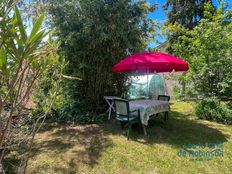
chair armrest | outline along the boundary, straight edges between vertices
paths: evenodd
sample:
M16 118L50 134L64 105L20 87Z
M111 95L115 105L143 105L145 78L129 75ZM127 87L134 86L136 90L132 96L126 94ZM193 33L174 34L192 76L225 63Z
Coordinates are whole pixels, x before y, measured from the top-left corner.
M135 109L137 110L130 111L130 113L137 112L138 112L138 116L140 120L140 109Z
M137 112L140 110L138 109L130 111L130 113Z

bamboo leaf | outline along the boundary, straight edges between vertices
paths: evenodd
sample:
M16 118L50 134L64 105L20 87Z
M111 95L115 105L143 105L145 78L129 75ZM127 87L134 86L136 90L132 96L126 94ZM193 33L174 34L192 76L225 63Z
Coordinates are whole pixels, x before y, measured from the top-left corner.
M34 36L37 32L38 32L41 27L45 14L43 14L40 16L39 17L34 24L34 25L31 32L29 39L30 41Z
M32 38L30 43L26 46L26 50L25 51L26 55L28 55L28 56L34 52L36 48L40 45L44 37L46 37L46 35L50 32L45 32L45 29L43 29L40 31Z
M45 29L40 30L38 33L37 33L31 38L30 43L32 44L38 40L41 40L42 42L43 37L42 37L45 32Z
M15 13L17 21L17 22L21 36L24 42L25 43L27 39L26 31L25 30L22 20L20 13L16 5L15 7Z
M3 72L4 71L6 70L7 56L6 51L4 49L0 49L0 68Z

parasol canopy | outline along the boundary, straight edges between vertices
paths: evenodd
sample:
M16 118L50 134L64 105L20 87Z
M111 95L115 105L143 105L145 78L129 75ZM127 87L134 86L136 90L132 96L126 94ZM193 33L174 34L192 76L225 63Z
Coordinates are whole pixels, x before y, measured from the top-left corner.
M157 73L162 72L183 71L187 71L189 68L188 63L174 56L168 54L157 52L143 52L145 53L140 53L131 55L122 60L118 63L112 68L112 71L116 73L120 72L124 72L131 73L129 72L144 73Z

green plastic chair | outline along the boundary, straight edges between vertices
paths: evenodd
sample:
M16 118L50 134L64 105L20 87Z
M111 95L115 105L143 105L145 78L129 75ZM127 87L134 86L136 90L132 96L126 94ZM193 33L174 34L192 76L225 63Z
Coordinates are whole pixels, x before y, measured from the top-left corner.
M139 123L140 129L141 127L140 115L140 111L139 109L131 111L130 110L129 105L129 101L124 99L115 99L114 101L116 113L116 115L115 119L121 122L122 125L128 125L127 138L129 141L129 135L131 131L132 124L137 123Z

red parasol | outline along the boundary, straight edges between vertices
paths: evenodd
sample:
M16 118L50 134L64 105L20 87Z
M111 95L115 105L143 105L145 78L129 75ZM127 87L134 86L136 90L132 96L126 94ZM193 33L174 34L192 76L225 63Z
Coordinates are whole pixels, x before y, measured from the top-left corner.
M112 69L113 72L129 72L148 73L169 72L176 71L185 71L189 70L188 63L174 56L168 54L156 52L143 52L145 53L140 53L129 56L124 59L115 65Z
M116 73L121 72L134 73L132 72L139 73L144 73L146 74L163 72L182 71L187 71L189 68L188 63L174 56L168 54L157 52L143 52L145 53L140 53L129 56L122 60L118 63L112 68L112 71ZM148 95L148 75L147 77L147 97Z

